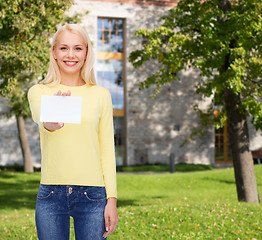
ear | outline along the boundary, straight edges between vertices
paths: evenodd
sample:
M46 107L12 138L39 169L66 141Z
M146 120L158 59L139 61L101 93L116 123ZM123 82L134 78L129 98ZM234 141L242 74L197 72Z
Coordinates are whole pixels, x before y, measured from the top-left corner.
M56 61L57 60L55 48L54 46L52 50L53 57Z

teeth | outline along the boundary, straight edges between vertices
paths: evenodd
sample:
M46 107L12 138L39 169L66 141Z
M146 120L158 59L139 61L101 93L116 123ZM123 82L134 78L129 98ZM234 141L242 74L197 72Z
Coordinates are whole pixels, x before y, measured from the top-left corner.
M73 65L77 63L75 62L70 62L66 61L65 63L69 65Z

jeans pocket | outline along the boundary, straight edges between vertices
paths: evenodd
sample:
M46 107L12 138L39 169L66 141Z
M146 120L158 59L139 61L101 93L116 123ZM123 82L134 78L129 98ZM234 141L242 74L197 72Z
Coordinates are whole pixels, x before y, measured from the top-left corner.
M105 187L95 187L91 186L93 187L88 187L83 193L86 198L91 201L102 201L100 202L107 200L106 192Z
M39 188L38 195L37 193L37 198L38 200L42 200L49 199L54 193L54 186L50 185L43 185L41 184Z

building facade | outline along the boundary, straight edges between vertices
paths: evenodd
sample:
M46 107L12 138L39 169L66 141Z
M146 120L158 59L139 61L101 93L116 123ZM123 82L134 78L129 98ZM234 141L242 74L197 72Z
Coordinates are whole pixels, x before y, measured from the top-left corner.
M199 119L192 106L199 104L202 109L206 109L211 103L210 99L205 99L195 94L195 85L200 78L198 72L190 70L179 73L181 80L170 83L164 86L161 92L153 100L154 86L144 90L139 90L138 83L146 79L154 70L154 63L151 62L136 70L128 60L130 53L143 45L142 39L135 37L134 33L140 28L152 29L159 26L160 17L166 13L168 9L175 6L177 1L165 0L129 0L93 1L77 0L75 5L71 9L69 14L90 12L83 17L82 25L87 29L96 52L96 72L97 84L105 87L111 92L114 111L114 119L116 154L117 165L127 165L169 163L170 154L174 153L176 163L214 164L224 162L230 162L230 157L227 139L226 127L215 131L213 127L206 128L203 136L199 136L182 147L181 144L189 137L192 128L199 128ZM15 118L7 119L2 117L0 123L1 130L0 157L0 165L22 163L22 157L17 136ZM40 166L40 152L38 131L36 124L32 124L32 120L28 119L27 124L28 137L35 166ZM251 150L262 147L261 134L255 131L250 124ZM0 99L1 103L0 113L8 111L3 99Z

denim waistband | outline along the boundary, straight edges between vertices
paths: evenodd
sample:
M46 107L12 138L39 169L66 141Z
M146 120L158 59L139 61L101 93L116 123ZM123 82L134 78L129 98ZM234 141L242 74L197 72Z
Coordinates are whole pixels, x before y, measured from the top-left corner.
M74 185L54 185L40 184L40 187L52 190L55 190L57 192L66 192L70 191L79 192L85 191L92 190L96 188L106 188L103 186L90 186Z

